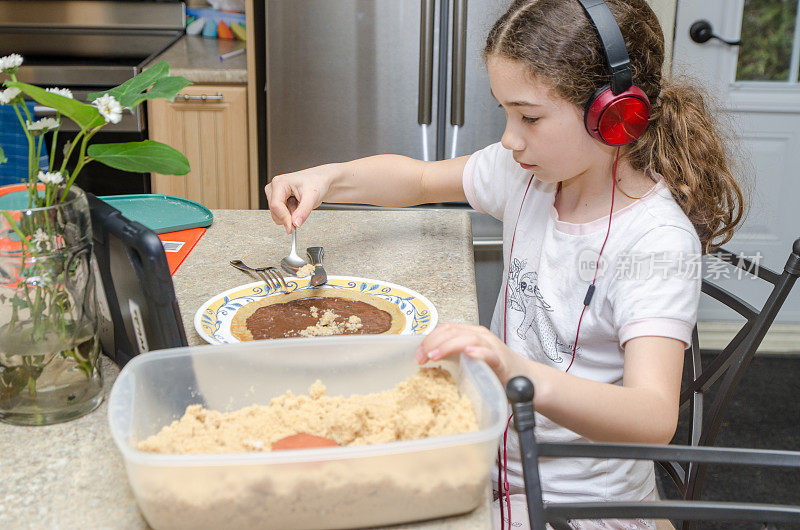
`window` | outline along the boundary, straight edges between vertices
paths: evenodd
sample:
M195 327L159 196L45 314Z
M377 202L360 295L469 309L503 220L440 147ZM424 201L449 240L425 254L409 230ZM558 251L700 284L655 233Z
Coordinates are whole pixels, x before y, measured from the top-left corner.
M798 13L798 0L745 0L741 32L741 44L739 48L736 81L747 81L770 82L797 84L800 80L798 76L798 65L800 61L800 17Z

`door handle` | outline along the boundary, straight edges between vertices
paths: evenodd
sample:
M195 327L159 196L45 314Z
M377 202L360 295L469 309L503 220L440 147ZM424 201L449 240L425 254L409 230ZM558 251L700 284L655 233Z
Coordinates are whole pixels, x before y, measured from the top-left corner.
M695 42L701 44L706 42L713 38L732 46L738 46L742 44L741 39L734 41L725 39L713 33L713 27L708 20L696 20L691 26L689 30L690 38Z
M434 0L421 0L420 29L419 85L418 106L418 124L423 125L430 125L432 121L432 95L433 59L434 13Z
M195 100L202 101L222 101L224 98L223 93L219 92L215 95L208 95L204 94L197 96L198 95L178 94L175 98L176 100L191 101Z
M453 29L452 48L453 52L452 75L452 81L451 126L463 126L464 122L465 94L465 77L467 41L467 0L454 0L453 9Z
M502 250L503 244L502 238L482 237L473 237L473 247L477 248L481 248L495 250Z

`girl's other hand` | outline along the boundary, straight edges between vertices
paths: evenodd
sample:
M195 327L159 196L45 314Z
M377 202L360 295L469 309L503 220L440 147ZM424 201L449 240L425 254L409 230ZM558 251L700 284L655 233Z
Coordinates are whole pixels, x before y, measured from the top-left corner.
M437 326L422 342L416 352L416 358L419 364L424 364L430 360L436 361L461 352L472 358L486 362L496 375L503 385L519 370L513 366L522 359L509 348L496 336L485 327L458 323L444 323Z
M331 183L337 172L333 165L325 165L276 176L264 187L272 219L276 224L283 225L288 234L295 228L299 228L309 216L312 210L318 207L324 200L330 189Z

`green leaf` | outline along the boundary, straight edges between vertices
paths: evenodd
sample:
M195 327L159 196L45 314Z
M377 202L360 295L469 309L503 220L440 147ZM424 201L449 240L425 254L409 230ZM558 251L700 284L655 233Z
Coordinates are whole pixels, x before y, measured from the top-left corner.
M38 87L24 83L12 81L6 81L6 85L10 87L15 87L42 105L54 108L63 115L71 119L75 122L83 129L93 128L104 124L105 120L95 107L67 97L52 93Z
M176 94L183 88L192 83L180 76L168 76L169 66L167 62L161 61L122 84L108 91L107 93L115 98L125 108L133 109L143 101L158 98L173 100ZM97 92L88 95L88 100L93 100L101 96L107 92Z
M2 147L0 145L0 165L1 165L7 162L7 159L4 154Z
M190 171L189 163L185 156L175 149L162 143L150 140L139 142L134 142L107 144L94 144L89 146L88 151L89 157L108 166L125 171L138 172L144 173L149 172L171 175L184 175Z
M142 95L140 99L134 104L137 104L144 100L149 100L159 98L167 99L172 102L179 91L193 83L183 77L177 76L170 76L158 80L148 92Z
M106 92L97 92L88 94L87 98L90 102L106 93L111 95L119 102L125 106L122 102L125 97L131 95L138 95L154 84L157 80L168 75L169 71L169 64L165 61L161 61L118 86Z

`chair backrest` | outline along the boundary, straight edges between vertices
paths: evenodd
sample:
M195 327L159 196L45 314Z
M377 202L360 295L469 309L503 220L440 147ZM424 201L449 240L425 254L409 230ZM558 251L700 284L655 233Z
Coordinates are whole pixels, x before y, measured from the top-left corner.
M547 522L556 530L572 530L568 520L580 519L633 518L668 519L688 521L713 520L735 520L762 523L800 523L800 506L685 500L646 502L617 502L543 503L538 464L539 457L629 459L751 466L768 466L800 470L800 452L683 446L673 445L664 446L650 445L580 443L537 443L534 433L533 385L526 377L520 376L510 380L505 390L514 410L514 423L519 435L523 472L527 496L528 513L532 530L544 530Z
M719 432L723 417L738 385L800 273L800 238L794 244L783 271L779 274L762 265L723 249L718 250L710 255L736 268L739 275L745 274L757 277L773 285L771 292L761 308L757 309L745 301L710 281L702 280L702 292L735 311L745 319L744 324L729 343L704 368L701 361L697 327L695 326L691 348L687 349L687 363L689 370L689 379L684 382L680 398L681 410L688 408L691 426L686 445L698 447L712 446ZM705 466L694 463L683 465L674 461L658 461L674 482L684 499L700 500L705 474ZM715 384L714 400L709 404L704 403L704 393ZM683 525L689 529L695 525Z

